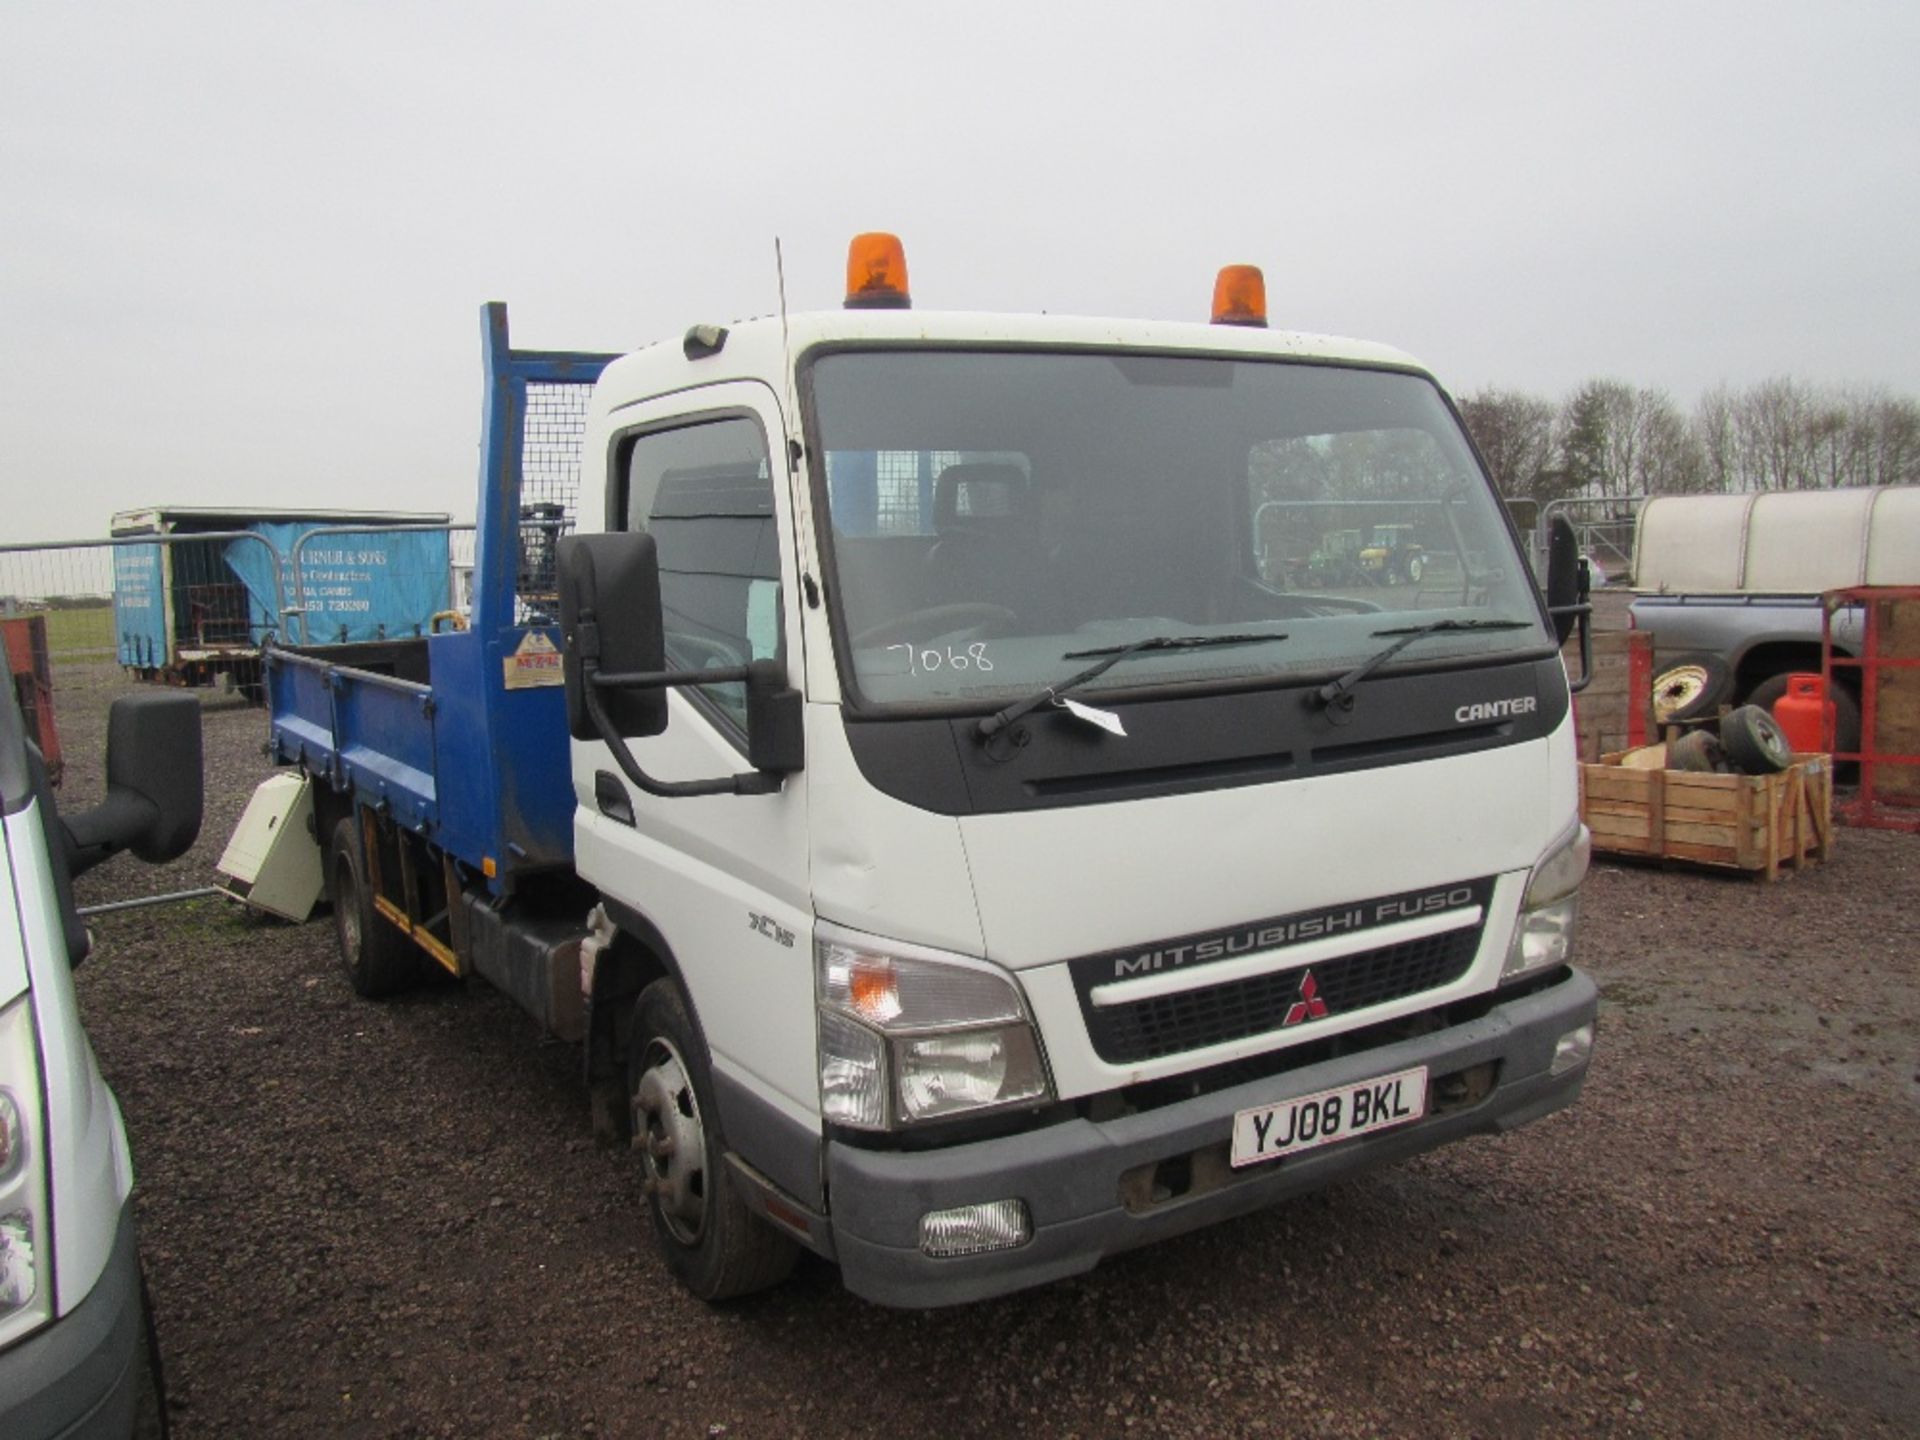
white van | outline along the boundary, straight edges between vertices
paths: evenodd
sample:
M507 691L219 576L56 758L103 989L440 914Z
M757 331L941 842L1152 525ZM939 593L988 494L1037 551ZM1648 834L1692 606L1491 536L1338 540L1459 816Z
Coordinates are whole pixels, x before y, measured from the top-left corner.
M9 1440L127 1435L164 1426L150 1325L143 1300L130 1198L134 1176L119 1108L99 1070L78 1014L72 968L87 953L88 937L73 903L71 877L125 848L154 863L184 854L199 830L201 801L199 705L191 695L155 694L115 702L108 741L108 799L62 822L37 751L29 745L12 695L0 702L0 815L3 819L5 864L0 867L0 1435Z

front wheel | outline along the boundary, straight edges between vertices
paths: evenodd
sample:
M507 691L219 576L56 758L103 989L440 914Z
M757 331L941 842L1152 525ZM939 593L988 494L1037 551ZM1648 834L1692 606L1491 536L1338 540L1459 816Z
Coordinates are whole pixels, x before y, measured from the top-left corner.
M633 1148L640 1154L655 1229L670 1269L691 1292L703 1300L718 1301L769 1288L784 1279L797 1260L798 1244L757 1217L743 1200L725 1162L725 1146L703 1052L677 985L665 979L650 983L637 1000L628 1063Z

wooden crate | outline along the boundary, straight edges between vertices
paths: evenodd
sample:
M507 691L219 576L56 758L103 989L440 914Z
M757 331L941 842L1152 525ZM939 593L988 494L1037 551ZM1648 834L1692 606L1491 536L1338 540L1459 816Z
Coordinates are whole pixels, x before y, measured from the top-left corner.
M1832 841L1832 762L1823 755L1800 755L1784 773L1760 776L1684 772L1647 766L1658 755L1610 753L1599 764L1582 764L1582 813L1596 852L1679 861L1763 873L1771 881L1782 868L1828 858Z

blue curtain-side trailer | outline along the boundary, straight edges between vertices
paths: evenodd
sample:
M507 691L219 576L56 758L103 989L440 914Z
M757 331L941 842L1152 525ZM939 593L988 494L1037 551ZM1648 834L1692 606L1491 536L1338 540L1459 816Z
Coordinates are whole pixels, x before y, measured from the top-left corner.
M188 685L207 685L224 676L251 694L258 692L261 646L268 640L362 641L423 634L450 608L450 538L446 513L420 512L153 507L115 514L109 532L118 540L152 534L154 543L118 545L114 562L114 632L118 663L142 679Z

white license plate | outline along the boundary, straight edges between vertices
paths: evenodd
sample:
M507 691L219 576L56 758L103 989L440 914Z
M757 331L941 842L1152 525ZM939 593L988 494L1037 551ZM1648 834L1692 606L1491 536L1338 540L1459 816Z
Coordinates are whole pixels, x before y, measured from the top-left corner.
M1275 1105L1240 1110L1234 1118L1231 1164L1236 1168L1312 1149L1352 1137L1419 1119L1426 1111L1427 1067L1419 1067L1300 1097Z

